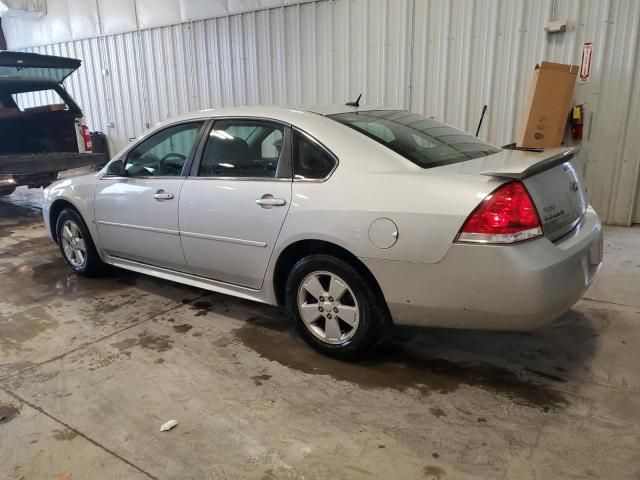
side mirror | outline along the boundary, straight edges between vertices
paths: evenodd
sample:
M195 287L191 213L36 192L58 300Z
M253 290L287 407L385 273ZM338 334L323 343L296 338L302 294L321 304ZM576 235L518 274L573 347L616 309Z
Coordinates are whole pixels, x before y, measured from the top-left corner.
M106 175L111 176L115 176L122 177L127 176L127 172L124 166L124 163L120 160L116 160L108 165Z

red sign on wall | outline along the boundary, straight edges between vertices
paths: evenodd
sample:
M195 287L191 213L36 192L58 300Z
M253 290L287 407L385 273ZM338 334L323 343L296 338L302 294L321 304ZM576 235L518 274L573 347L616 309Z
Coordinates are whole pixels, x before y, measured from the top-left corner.
M582 53L580 67L579 75L581 82L588 82L590 77L592 58L592 54L593 46L592 42L584 42L582 48Z

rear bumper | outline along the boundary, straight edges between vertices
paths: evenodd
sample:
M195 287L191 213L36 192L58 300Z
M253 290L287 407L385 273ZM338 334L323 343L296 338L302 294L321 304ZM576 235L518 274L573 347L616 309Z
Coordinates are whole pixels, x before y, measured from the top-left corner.
M552 242L544 238L510 246L454 244L441 262L432 264L366 259L362 259L379 282L395 323L405 325L502 330L529 330L553 321L573 306L586 290L599 271L602 259L602 229L600 220L594 210L589 208L583 220L575 230L558 241Z

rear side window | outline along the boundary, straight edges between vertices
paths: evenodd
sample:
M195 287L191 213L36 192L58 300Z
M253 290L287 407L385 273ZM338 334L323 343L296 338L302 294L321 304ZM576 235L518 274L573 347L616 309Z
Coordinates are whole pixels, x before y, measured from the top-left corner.
M294 179L325 179L332 171L337 163L334 157L315 141L296 131L294 138L294 157L293 161L294 167Z
M39 113L53 111L67 110L68 108L65 102L55 90L51 89L44 90L32 91L20 93L14 93L12 96L15 103L21 111L35 113Z
M428 168L456 163L470 159L483 157L500 151L500 149L464 132L424 116L403 111L362 111L364 112L335 114L329 117L373 139L423 168Z
M199 176L212 177L247 178L278 178L278 167L283 149L283 143L285 128L282 124L267 121L248 118L235 120L216 120L207 140L199 170ZM290 171L287 176L290 177Z

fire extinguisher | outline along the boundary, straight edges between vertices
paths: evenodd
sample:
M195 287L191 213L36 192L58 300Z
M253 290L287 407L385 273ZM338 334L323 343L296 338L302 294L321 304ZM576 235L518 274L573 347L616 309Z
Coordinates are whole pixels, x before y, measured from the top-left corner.
M573 140L583 140L584 112L584 104L574 106L572 110L571 121L571 132Z

